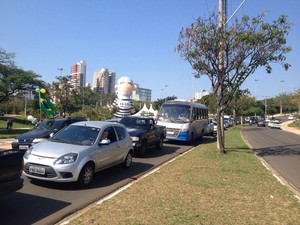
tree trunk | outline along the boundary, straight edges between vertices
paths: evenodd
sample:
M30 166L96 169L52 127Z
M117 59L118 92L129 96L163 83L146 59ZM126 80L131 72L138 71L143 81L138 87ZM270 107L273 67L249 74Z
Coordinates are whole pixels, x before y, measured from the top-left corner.
M224 124L223 115L223 111L220 110L220 105L217 110L217 141L217 146L221 153L226 153L225 147L224 130Z
M237 109L233 108L233 127L236 127L237 118L236 114L236 110Z

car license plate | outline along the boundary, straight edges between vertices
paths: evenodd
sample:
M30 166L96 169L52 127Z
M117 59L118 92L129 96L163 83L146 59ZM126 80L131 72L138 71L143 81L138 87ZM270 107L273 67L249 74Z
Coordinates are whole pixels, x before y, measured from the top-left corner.
M45 175L45 168L41 167L31 166L29 166L29 172L32 173L38 174Z
M27 145L20 145L19 148L21 150L26 150L30 147Z
M168 131L167 134L169 134L173 135L175 133L171 131Z

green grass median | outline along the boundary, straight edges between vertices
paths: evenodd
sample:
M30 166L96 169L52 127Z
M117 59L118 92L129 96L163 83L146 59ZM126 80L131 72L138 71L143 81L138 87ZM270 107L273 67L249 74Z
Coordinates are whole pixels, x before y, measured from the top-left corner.
M26 132L31 129L34 125L32 124L24 118L22 117L14 117L13 120L13 127L8 129L6 129L7 125L7 121L6 123L7 118L6 117L2 117L1 119L0 117L0 139L14 138Z
M216 142L202 144L150 175L142 179L113 198L91 208L68 224L162 224L166 225L173 224L278 224L299 224L300 218L300 202L288 188L279 183L273 175L264 167L260 161L248 148L241 138L241 127L226 131L226 140L227 154L220 154L216 148Z

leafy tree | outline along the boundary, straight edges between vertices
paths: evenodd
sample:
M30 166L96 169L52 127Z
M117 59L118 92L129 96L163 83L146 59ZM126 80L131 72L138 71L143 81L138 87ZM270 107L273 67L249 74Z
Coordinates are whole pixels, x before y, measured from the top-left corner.
M233 115L234 125L236 125L237 118L238 116L242 116L241 111L245 110L245 109L249 108L249 106L253 105L255 101L255 99L249 96L249 91L247 90L238 90L236 96L230 104L229 107L231 110Z
M154 109L158 109L159 110L163 103L169 100L174 100L178 98L175 96L167 96L167 97L162 99L158 99L155 101L154 102Z
M278 62L282 64L285 69L288 69L290 65L284 62L286 59L285 54L291 51L291 48L286 46L286 37L291 27L287 20L287 16L281 16L271 24L263 21L265 16L263 13L254 18L250 19L248 16L244 15L240 22L237 18L224 30L225 26L221 19L219 21L217 13L213 13L207 18L199 18L189 27L182 29L179 35L179 43L176 49L184 60L188 61L195 71L194 77L198 78L203 75L207 75L211 82L212 88L217 100L217 119L218 125L217 140L217 146L221 153L226 153L223 126L223 114L244 81L260 67L265 67L267 73L271 73L272 69L270 63Z
M15 57L15 53L8 53L3 49L0 48L0 103L8 100L10 96L22 93L25 91L33 90L37 87L45 87L46 83L39 79L37 79L41 76L31 71L26 71L17 67L12 59Z
M78 105L72 104L71 101L71 97L75 95L76 96L78 91L75 89L74 91L74 85L71 84L70 80L70 76L59 76L55 78L59 81L53 82L51 86L51 94L54 98L54 101L57 107L58 112L59 112L63 115L67 115L78 110ZM76 107L76 109L73 108Z
M300 115L300 87L295 93L293 96L291 101L292 103L293 104L298 107L298 111Z
M211 94L204 96L199 100L196 101L200 103L201 103L207 106L208 108L209 115L210 114L216 114L217 110L217 104L216 99L214 95L215 94Z

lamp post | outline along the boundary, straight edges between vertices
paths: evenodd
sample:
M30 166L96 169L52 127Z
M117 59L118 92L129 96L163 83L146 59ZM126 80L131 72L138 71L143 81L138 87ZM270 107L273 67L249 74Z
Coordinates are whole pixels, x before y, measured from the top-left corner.
M267 117L267 98L270 96L264 96L265 100L264 102L265 108L265 120Z
M254 94L254 98L257 99L257 95L256 97L257 91L256 93L257 89L257 82L260 80L256 79L254 80L255 82L255 87Z
M63 72L64 68L58 68L59 71L60 69L60 74L62 77L62 70Z
M165 99L165 103L167 100L167 89L168 85L164 85L165 95L166 95Z
M281 82L281 90L280 103L280 113L281 115L283 110L282 109L282 105L283 91L283 86L284 80L279 81Z

